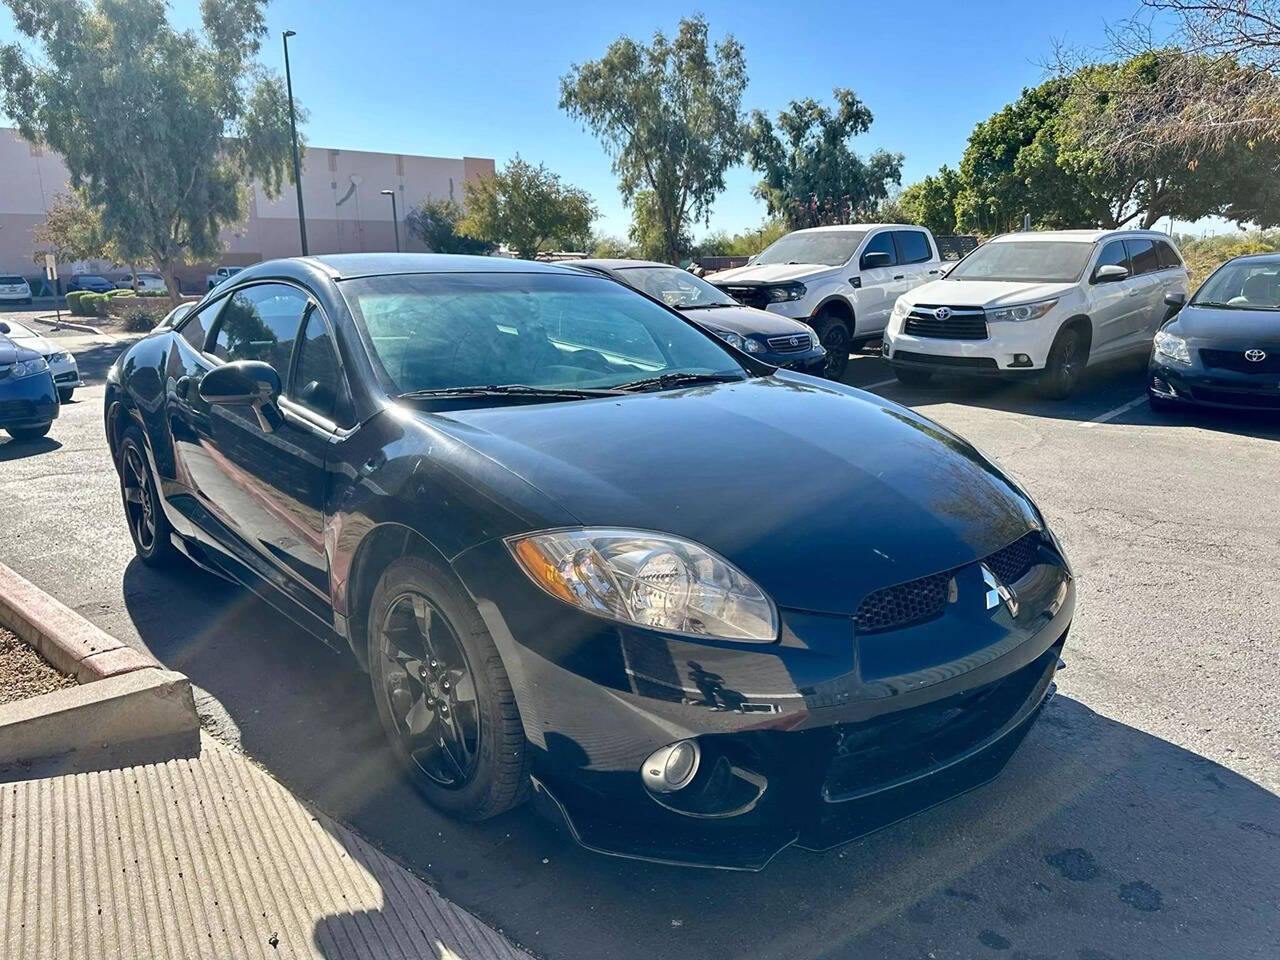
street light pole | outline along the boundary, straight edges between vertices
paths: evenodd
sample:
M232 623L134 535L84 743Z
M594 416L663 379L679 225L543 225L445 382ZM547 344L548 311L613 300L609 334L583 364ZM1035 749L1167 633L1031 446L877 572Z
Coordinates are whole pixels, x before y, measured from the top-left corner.
M395 232L395 246L396 252L401 252L400 238L399 236L397 207L395 191L390 189L384 189L380 191L382 195L390 196L393 215L393 224Z
M287 30L283 32L283 38L287 91L289 102L289 110L293 164L297 201L301 248L302 255L307 256L308 252L299 155L294 100L292 91L288 44L288 38L296 35L295 31Z

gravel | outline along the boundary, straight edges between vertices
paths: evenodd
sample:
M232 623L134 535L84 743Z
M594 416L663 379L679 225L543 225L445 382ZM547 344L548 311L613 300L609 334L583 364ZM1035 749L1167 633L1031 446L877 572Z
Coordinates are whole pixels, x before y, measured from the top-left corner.
M0 705L76 685L75 677L63 675L41 658L38 653L8 630L0 628Z

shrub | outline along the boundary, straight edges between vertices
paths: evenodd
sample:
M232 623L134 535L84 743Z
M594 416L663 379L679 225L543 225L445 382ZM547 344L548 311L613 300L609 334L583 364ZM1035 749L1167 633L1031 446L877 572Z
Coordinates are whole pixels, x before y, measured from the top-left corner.
M80 305L85 316L105 317L108 312L108 308L111 295L106 293L98 293L86 292L84 296L80 298Z
M69 312L73 315L80 316L85 315L81 301L87 291L73 291L66 294L66 300Z
M134 291L130 288L118 288L107 292L107 296L126 296L133 295Z
M128 309L124 314L121 321L121 328L128 332L150 332L162 317L154 311L144 307L136 306Z

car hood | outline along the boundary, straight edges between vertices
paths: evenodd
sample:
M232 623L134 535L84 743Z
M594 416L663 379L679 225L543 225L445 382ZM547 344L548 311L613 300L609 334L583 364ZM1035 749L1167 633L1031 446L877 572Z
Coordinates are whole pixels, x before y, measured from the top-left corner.
M734 563L786 608L852 615L863 595L875 589L959 566L994 552L1041 523L1035 507L1012 481L962 439L910 410L854 389L782 373L747 381L614 398L482 408L419 416L501 465L558 503L582 525L623 527L668 532L703 544Z
M805 324L779 315L749 307L736 305L703 309L681 310L684 316L708 328L720 329L742 335L757 334L767 336L790 335L808 335L809 329Z
M779 283L797 280L812 279L819 275L839 269L825 264L772 264L764 265L754 264L715 273L704 278L716 286L739 284L766 284Z
M5 365L20 361L33 359L40 355L22 344L22 341L16 341L6 336L0 335L0 365Z
M56 352L60 352L62 348L49 339L39 336L14 338L14 342L34 352L46 357Z
M918 304L984 307L1032 302L1060 296L1076 287L1074 283L1035 283L1004 281L959 280L942 279L929 282L913 289L904 295L908 304L914 305Z
M1264 311L1203 307L1188 305L1181 310L1169 326L1171 331L1190 340L1205 341L1207 345L1247 349L1262 344L1280 344L1280 311Z

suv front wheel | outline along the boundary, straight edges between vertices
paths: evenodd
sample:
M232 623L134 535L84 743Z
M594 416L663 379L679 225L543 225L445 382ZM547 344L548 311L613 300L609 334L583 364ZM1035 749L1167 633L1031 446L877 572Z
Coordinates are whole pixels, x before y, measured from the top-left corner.
M1088 361L1089 347L1087 338L1078 326L1071 326L1060 331L1049 353L1039 386L1042 394L1051 399L1061 400L1069 396L1075 389Z

